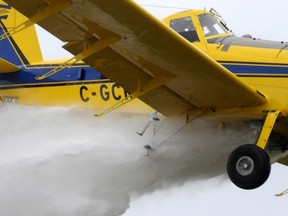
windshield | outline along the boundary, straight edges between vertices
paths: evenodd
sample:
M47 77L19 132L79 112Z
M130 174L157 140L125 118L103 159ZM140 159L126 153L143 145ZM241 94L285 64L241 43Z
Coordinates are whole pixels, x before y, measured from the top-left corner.
M202 29L204 33L205 37L210 37L218 35L229 34L231 33L224 27L224 26L220 24L216 18L211 16L211 14L202 14L198 16L200 23L202 27Z
M170 27L178 33L183 37L187 39L187 40L191 42L195 42L199 41L199 37L198 36L191 17L189 16L187 17L185 17L176 19L172 19L170 22Z

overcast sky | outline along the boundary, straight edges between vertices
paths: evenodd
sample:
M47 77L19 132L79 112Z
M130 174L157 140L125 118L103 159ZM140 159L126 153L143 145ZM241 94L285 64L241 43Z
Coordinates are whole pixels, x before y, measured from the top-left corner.
M280 198L273 196L277 193L288 188L288 168L278 165L273 165L270 178L266 184L259 189L252 191L246 191L240 190L230 183L219 178L208 180L188 183L184 185L148 194L132 202L131 208L122 216L157 216L161 215L165 216L200 215L234 215L260 215L265 216L287 214L288 195ZM276 40L283 41L288 41L288 33L287 29L288 15L287 11L288 3L286 0L267 1L259 0L244 0L238 1L216 0L137 0L138 3L160 19L166 16L182 10L178 8L205 8L209 9L212 7L218 11L227 23L229 28L233 30L236 34L240 36L248 33L257 38ZM42 44L45 51L45 58L50 59L65 55L58 50L61 43L55 42L55 48L51 48L50 43L49 48L45 47L45 43L50 37L41 31ZM57 49L57 55L54 54Z

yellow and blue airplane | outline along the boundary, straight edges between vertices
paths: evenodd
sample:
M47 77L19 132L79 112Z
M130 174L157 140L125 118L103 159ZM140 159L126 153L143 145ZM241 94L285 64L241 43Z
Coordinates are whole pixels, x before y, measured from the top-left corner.
M44 61L42 55L34 24L24 30L10 36L10 31L22 23L26 23L31 24L29 20L21 14L2 2L0 6L0 23L1 27L0 32L1 36L0 47L1 51L0 56L0 64L1 80L0 82L1 94L0 98L2 102L16 102L21 104L36 105L53 105L74 106L86 108L96 108L102 110L129 96L128 92L115 83L111 81L93 68L82 62L68 65L62 63L68 60L63 59L59 59L55 61ZM43 80L38 80L34 78L56 69L60 72ZM137 109L144 104L139 101L125 109ZM145 111L151 109L147 107L142 109Z
M3 102L16 102L21 104L78 106L103 110L102 115L117 108L133 111L138 110L150 111L153 109L165 116L189 123L196 118L204 118L222 122L229 121L262 122L262 126L256 143L245 144L234 150L229 157L227 164L227 173L234 184L243 189L253 189L259 187L268 179L272 163L277 162L288 165L287 149L288 145L288 121L287 117L288 105L288 43L256 39L247 34L239 38L231 32L219 14L213 10L189 10L169 16L161 22L147 12L133 1L97 0L82 1L72 0L5 0L0 7L0 35L0 94ZM58 62L43 62L39 45L35 31L34 22L66 43L63 47L76 57Z

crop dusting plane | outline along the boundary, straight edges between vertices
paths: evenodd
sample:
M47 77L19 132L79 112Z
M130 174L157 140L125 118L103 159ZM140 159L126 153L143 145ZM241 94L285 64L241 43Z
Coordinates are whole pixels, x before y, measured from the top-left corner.
M195 10L184 11L168 17L161 22L148 13L133 1L97 0L78 1L74 0L49 1L43 0L6 0L1 5L1 34L0 39L1 87L0 94L3 101L14 101L22 104L79 106L101 110L100 116L120 107L124 110L150 110L149 106L168 118L183 122L179 129L196 118L204 118L216 121L225 125L225 121L261 122L263 124L256 143L245 143L232 152L227 163L227 172L232 182L239 187L245 189L253 189L262 185L270 175L271 163L276 162L288 165L287 150L287 137L288 121L287 116L288 88L288 43L255 39L248 35L238 37L231 32L217 11ZM43 62L34 27L35 22L65 43L64 48L76 56L70 60L55 62ZM26 16L26 18L14 10L10 6ZM153 113L152 120L159 118ZM141 133L145 132L146 126Z
M62 59L55 61L44 62L42 56L35 28L32 22L9 6L2 4L0 8L1 33L0 44L1 51L0 55L1 71L1 100L4 102L17 102L22 104L41 105L51 105L60 104L66 106L80 106L86 108L98 108L102 109L123 99L128 97L128 92L115 83L112 82L94 69L82 62L78 62L74 64L69 63L63 63ZM44 74L53 72L57 73L43 80L37 78ZM137 103L142 104L139 100L132 106L139 106Z

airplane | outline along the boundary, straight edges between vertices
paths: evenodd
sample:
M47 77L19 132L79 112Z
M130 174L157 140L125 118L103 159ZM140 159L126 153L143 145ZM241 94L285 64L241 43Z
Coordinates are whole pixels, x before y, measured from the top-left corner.
M227 172L231 181L240 188L249 190L257 188L264 184L269 177L272 163L277 162L288 165L287 151L288 147L287 137L288 121L287 117L288 53L288 43L256 39L249 35L238 37L232 32L219 14L214 10L188 10L174 14L161 21L154 17L133 1L97 0L84 1L70 0L4 0L0 6L0 50L0 78L0 94L3 102L36 105L52 105L77 106L104 110L96 116L101 116L117 109L121 109L136 112L153 112L152 119L157 119L154 110L167 118L172 118L187 124L200 117L220 122L230 121L261 122L261 128L256 143L243 144L235 149L230 155L227 161ZM64 42L64 48L75 56L71 59L54 62L45 62L42 58L34 24L37 24Z

